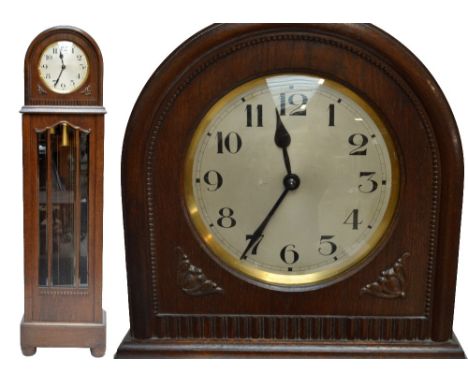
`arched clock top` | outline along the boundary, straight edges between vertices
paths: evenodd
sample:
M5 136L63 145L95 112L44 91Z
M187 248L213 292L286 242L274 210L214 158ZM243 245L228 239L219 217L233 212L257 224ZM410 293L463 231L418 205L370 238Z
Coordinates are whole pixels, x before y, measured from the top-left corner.
M77 28L68 26L61 26L48 29L38 35L30 45L25 57L25 105L30 106L34 105L77 106L103 106L103 62L100 50L93 38L85 32Z
M452 112L438 84L421 62L397 40L371 24L215 24L197 33L173 52L151 76L135 105L127 127L122 156L122 190L131 323L129 336L123 342L117 356L135 356L137 348L151 356L172 353L159 346L162 337L176 350L180 337L195 346L186 353L197 354L198 338L217 339L242 346L244 338L260 338L273 349L277 342L277 327L285 328L281 338L289 341L288 355L298 354L298 326L306 343L303 348L312 356L319 354L320 340L327 339L338 345L329 355L337 355L346 344L372 340L392 348L392 339L404 340L433 356L435 343L454 351L450 356L464 356L452 336L452 328L463 183L463 160L459 133ZM369 249L368 256L313 284L302 285L293 278L301 260L324 256L338 263L338 252L349 232L366 232L383 227L379 240L366 239ZM388 198L396 209L385 227L365 221L360 209L349 204L334 212L330 211L344 201L344 189L364 202L372 191L395 187ZM341 192L315 225L307 218L320 216L312 211L293 231L278 206L289 195L304 195L304 206L295 205L293 219L305 215L302 211L323 201L319 189ZM189 272L190 280L214 280L224 291L195 298L182 290L176 276L189 265L188 260L174 255L176 248L183 248L200 272ZM390 183L388 177L377 180L370 153L362 151L370 138L387 148L379 158L398 158L384 163L381 174L400 173L399 182ZM306 171L320 169L338 157L347 165L358 156L363 164L330 179L315 172L309 193ZM374 120L374 112L383 122L367 135L356 130L359 122ZM248 191L230 192L253 172L253 163L263 171L247 184ZM271 191L274 183L280 189L262 206L267 190L255 198L256 187ZM281 180L293 180L293 174L301 178L294 188L283 190ZM285 129L294 144L272 140ZM271 281L277 267L282 267L278 274L293 282ZM340 93L325 93L326 82L335 83ZM343 116L346 110L358 111L357 104L368 114ZM329 142L331 148L343 147L341 154L322 149ZM286 76L304 78L299 81L273 81ZM421 356L408 348L398 355ZM311 233L310 227L327 227L327 231ZM360 180L340 183L349 174ZM255 273L240 265L251 261ZM355 104L345 97L356 93ZM311 149L322 136L324 144ZM240 322L246 322L245 331L238 330ZM317 324L324 332L310 331ZM268 235L264 225L271 224L272 229ZM366 347L369 357L378 354ZM289 162L289 151L297 154ZM264 151L259 155L248 147ZM213 348L206 353L221 354ZM308 148L299 153L300 144ZM305 83L318 85L301 88ZM271 250L261 251L272 243Z

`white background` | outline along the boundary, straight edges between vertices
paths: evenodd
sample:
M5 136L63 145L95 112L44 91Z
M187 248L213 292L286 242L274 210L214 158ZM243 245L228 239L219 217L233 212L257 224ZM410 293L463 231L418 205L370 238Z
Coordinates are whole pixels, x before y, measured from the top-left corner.
M432 73L445 93L458 123L463 142L468 148L468 82L466 74L468 69L468 29L463 1L338 1L290 0L257 2L240 0L226 1L114 1L62 0L22 1L3 1L0 16L0 124L3 140L0 150L1 186L0 190L3 207L0 211L0 281L0 381L15 380L28 376L34 380L70 381L135 375L151 379L166 377L195 380L292 380L297 377L303 380L407 380L415 377L426 380L465 379L468 371L467 363L463 361L362 361L312 360L292 361L192 360L114 361L112 357L129 326L128 318L120 187L120 160L123 137L127 121L136 99L147 80L163 59L192 34L214 22L371 22L393 35L417 55ZM94 359L87 349L39 349L34 357L22 357L19 344L19 326L23 311L22 177L21 117L18 112L23 104L23 59L30 42L42 31L55 25L72 25L84 29L98 42L104 58L104 104L107 109L105 150L104 281L103 304L108 316L106 357ZM466 254L468 243L468 209L464 208L454 329L462 343L468 351L468 258Z

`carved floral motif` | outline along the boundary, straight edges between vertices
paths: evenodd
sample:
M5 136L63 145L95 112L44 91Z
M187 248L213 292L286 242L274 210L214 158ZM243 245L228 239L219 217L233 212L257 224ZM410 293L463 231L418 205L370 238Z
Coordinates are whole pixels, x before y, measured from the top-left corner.
M91 85L87 85L80 93L86 96L90 96L92 93L92 89Z
M37 90L40 95L45 95L49 94L47 92L41 85L37 84Z
M377 297L391 299L402 298L406 298L406 277L404 267L406 259L409 257L410 253L406 251L393 265L393 266L381 272L379 278L375 282L368 284L361 289L361 294L369 294Z
M219 293L223 293L223 289L218 286L215 282L208 280L202 270L192 265L186 254L182 250L181 248L177 247L176 252L178 256L177 283L186 294L193 296L201 296Z

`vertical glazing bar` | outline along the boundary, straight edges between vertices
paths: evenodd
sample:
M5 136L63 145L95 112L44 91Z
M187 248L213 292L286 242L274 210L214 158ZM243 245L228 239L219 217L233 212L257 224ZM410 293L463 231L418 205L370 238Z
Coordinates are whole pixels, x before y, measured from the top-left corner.
M74 195L74 233L73 242L75 251L75 255L74 282L75 287L80 287L80 247L81 223L80 225L81 217L81 211L80 168L81 161L80 160L80 132L78 129L74 129L74 137L73 141L74 147L74 154L73 152L75 170Z
M52 199L52 192L53 188L52 181L52 160L51 139L51 135L54 129L49 129L47 132L47 137L46 158L47 164L46 201L47 226L46 241L47 249L48 267L47 286L52 286L52 282L53 276L52 271L53 257L53 243L52 239L53 233L53 222Z
M84 132L80 132L80 182L81 180L80 189L80 199L81 204L80 209L80 217L81 221L80 234L80 287L88 287L88 274L89 270L88 253L88 241L89 193L89 156L90 152L89 147L89 134Z

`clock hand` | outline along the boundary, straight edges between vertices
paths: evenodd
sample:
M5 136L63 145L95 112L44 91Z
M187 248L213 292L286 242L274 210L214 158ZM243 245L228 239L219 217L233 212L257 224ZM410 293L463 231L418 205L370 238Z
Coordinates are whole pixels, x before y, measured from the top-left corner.
M60 58L62 63L62 67L66 65L64 65L63 57L62 48L60 51L59 58Z
M282 121L280 117L279 113L277 109L275 109L276 113L276 127L274 139L275 143L278 147L282 149L284 161L288 176L292 174L290 161L287 149L291 142L291 138Z
M246 259L248 251L250 250L261 236L271 218L282 202L290 190L291 189L285 188L279 198L274 205L262 222L251 236L248 244L241 256L240 259Z
M62 50L60 50L59 58L60 58L62 63L61 70L58 77L54 82L54 88L56 87L60 79L63 72L66 68L65 63L64 65Z
M276 145L282 149L287 175L283 181L285 188L281 195L266 217L252 235L250 235L250 240L246 248L242 254L241 259L247 258L247 254L251 248L252 248L262 235L271 218L289 191L297 189L299 187L300 181L299 176L292 174L290 161L287 149L291 142L291 138L280 117L278 110L276 108L276 127L274 139Z
M64 70L64 69L63 65L62 68L57 79L54 82L54 88L56 87L59 81Z
M284 189L282 193L265 218L252 235L250 235L250 240L246 248L239 259L247 259L247 254L251 248L252 248L262 235L267 225L274 214L285 198L289 191L295 190L299 187L300 183L299 177L295 174L290 174L285 176L283 180Z

